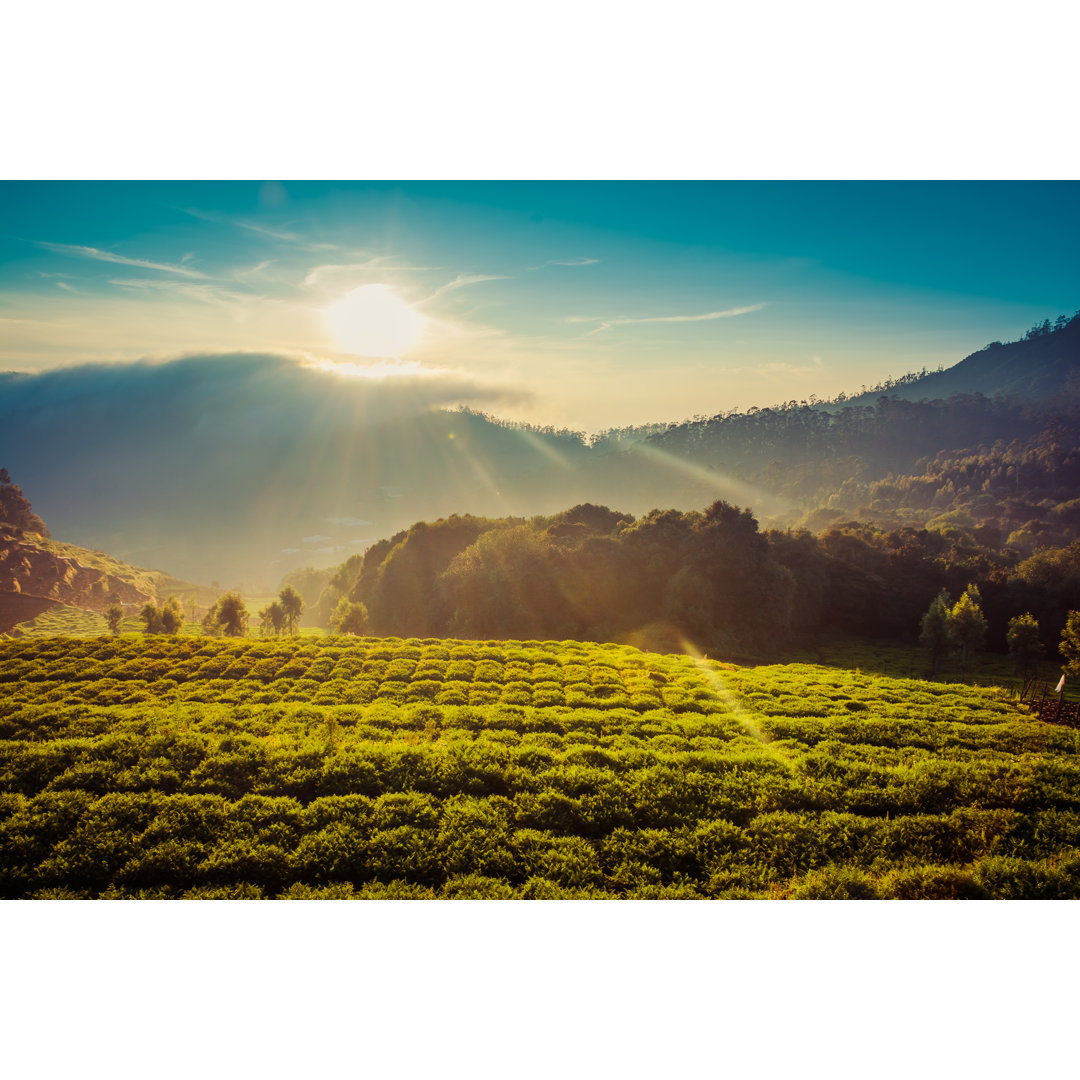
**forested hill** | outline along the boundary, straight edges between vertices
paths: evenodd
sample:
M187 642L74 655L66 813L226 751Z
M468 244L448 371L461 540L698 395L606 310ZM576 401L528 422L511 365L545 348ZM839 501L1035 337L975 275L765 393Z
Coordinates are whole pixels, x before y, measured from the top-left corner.
M418 523L344 563L325 588L324 611L336 604L331 622L340 629L389 636L593 640L621 642L662 651L682 651L686 644L725 658L769 655L793 643L811 644L825 634L845 633L914 640L924 612L943 588L955 599L971 584L981 591L993 646L1003 649L1008 620L1031 611L1042 627L1046 644L1056 644L1068 611L1080 606L1080 543L1023 558L957 527L880 529L852 522L835 525L816 536L804 530L761 530L753 514L718 500L702 511L654 510L638 518L603 507L583 504L549 517L491 519L463 516Z
M1074 397L1080 396L1080 316L1079 312L1071 318L1060 316L1053 325L1047 320L1031 328L1023 339L1007 343L993 342L945 370L906 376L860 394L843 397L830 405L870 404L882 393L912 401L941 399L960 394L1002 395L1028 401L1046 401L1064 394Z
M1036 327L1023 342L991 347L949 370L970 372L969 391L930 401L907 400L893 389L870 402L800 403L705 416L676 425L646 425L589 438L580 433L506 423L479 412L434 408L457 400L458 386L417 391L415 381L350 379L279 356L246 354L189 357L167 363L80 367L0 379L0 459L10 465L58 536L138 565L158 566L189 580L265 592L293 569L332 566L419 520L467 514L500 517L551 514L573 504L610 505L639 516L657 507L689 511L719 499L751 509L764 524L822 526L842 518L921 526L940 514L962 512L972 524L1025 535L1028 550L1049 531L1057 544L1071 542L1075 508L1058 509L1073 500L1080 471L1080 387L1073 376L1080 319ZM1039 401L992 396L1021 372L1031 385L1057 387L1052 399Z

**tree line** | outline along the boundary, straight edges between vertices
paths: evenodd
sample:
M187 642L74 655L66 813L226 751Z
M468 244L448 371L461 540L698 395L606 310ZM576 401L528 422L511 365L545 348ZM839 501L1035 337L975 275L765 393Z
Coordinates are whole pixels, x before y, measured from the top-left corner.
M1025 559L981 543L969 530L949 527L881 529L864 522L839 522L816 535L804 529L762 530L751 512L718 500L702 511L653 510L639 518L587 503L548 517L491 519L467 515L417 523L345 562L331 575L318 602L334 631L385 636L620 641L674 652L689 643L711 655L768 657L836 633L915 642L931 604L943 626L940 658L956 639L967 657L984 644L1005 652L1017 618L1031 618L1051 642L1063 632L1070 611L1080 609L1080 540L1062 549L1041 550Z
M240 593L234 590L225 593L212 604L199 622L202 633L212 637L242 637L247 634L251 620L251 615ZM280 591L278 596L259 613L259 630L264 637L275 637L283 634L294 635L298 632L305 601L294 587L286 584ZM181 602L174 596L170 596L160 606L151 601L144 604L139 613L144 633L176 635L184 629L185 615ZM103 611L111 635L119 635L126 612L120 602L112 602Z

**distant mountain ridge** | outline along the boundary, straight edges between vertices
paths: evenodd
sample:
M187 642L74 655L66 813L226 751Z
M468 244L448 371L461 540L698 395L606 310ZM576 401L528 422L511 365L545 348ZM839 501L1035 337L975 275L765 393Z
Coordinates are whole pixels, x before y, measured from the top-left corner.
M418 395L411 380L350 379L269 353L187 357L161 364L89 365L31 375L0 376L0 459L12 466L57 534L139 565L163 566L183 578L256 593L271 590L286 573L305 567L332 567L412 524L457 514L529 518L586 503L616 507L637 516L657 507L691 511L719 499L753 510L766 524L790 524L817 507L844 508L855 498L850 486L922 472L937 454L1054 437L1047 426L1062 410L1080 415L1080 316L1035 328L1023 341L988 346L945 371L916 376L833 402L726 413L670 425L647 425L590 439L579 433L505 423L480 412L447 410L456 389ZM1011 530L1037 516L1026 510L1005 522Z
M914 401L944 399L954 395L978 393L988 397L1003 396L1041 402L1064 393L1080 396L1080 312L1069 319L1061 318L1054 328L1047 322L1032 329L1024 339L1007 343L993 342L947 369L904 378L893 383L829 403L830 406L872 403L883 394Z

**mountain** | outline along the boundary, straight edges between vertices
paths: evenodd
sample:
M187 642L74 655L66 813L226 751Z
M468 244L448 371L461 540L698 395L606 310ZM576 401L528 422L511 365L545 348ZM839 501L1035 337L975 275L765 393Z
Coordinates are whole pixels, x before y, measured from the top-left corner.
M641 515L654 508L699 509L718 499L752 509L764 525L790 525L821 506L840 511L865 504L846 485L919 475L938 453L1061 440L1048 427L1062 408L1080 414L1080 317L1035 328L1024 341L989 346L946 371L908 378L858 397L831 403L757 409L585 438L581 433L511 424L450 406L479 392L452 377L360 379L270 353L194 356L157 364L89 365L30 375L0 376L0 459L18 475L57 535L133 564L159 566L185 579L261 594L275 589L284 575L304 567L329 568L415 523L456 515L527 518L590 502ZM1025 508L998 524L1012 531L1038 517ZM1014 497L1028 474L1026 464L1012 475ZM954 505L938 498L938 513Z
M1030 401L1044 401L1065 394L1075 397L1080 395L1080 312L1067 321L1063 316L1053 328L1048 321L1033 328L1024 339L1007 343L993 342L946 370L905 377L870 391L843 399L844 404L869 404L883 393L912 401L942 399L955 395L978 393L988 397L999 395Z
M0 381L0 457L18 476L55 533L137 564L162 566L185 578L257 592L272 589L284 574L301 566L330 566L416 521L459 513L504 516L553 512L578 502L618 502L639 513L666 499L677 477L686 477L686 464L667 461L661 452L634 454L635 441L649 432L618 432L592 446L578 433L501 423L477 412L444 409L461 387L432 388L430 379L351 379L276 355L193 356L161 364L74 367ZM743 489L705 474L691 479L690 507L722 497L745 501Z

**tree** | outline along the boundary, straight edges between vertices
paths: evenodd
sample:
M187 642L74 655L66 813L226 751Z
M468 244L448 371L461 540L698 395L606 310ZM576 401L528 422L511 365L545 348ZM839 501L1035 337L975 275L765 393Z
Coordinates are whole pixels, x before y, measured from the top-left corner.
M972 584L968 586L949 613L949 622L953 637L960 647L961 653L961 678L963 679L969 652L973 653L982 648L985 640L988 624L981 608L981 596L976 585Z
M279 594L280 604L284 611L285 623L290 634L295 634L298 628L299 622L304 606L304 600L292 585L286 585Z
M148 601L140 611L139 616L144 621L144 633L149 634L154 634L163 632L162 616L161 610L152 603Z
M113 603L105 608L104 613L110 633L114 636L119 634L121 625L124 615L122 606L118 603Z
M331 628L337 633L363 635L365 630L365 624L367 613L366 607L361 603L342 597L330 617Z
M260 627L265 636L277 636L285 625L286 615L283 605L278 601L273 601L260 612Z
M1044 654L1044 648L1039 637L1039 624L1030 612L1010 619L1007 632L1008 649L1018 673L1026 680L1030 678L1037 672L1039 664Z
M249 614L238 592L229 592L219 598L202 619L203 630L210 636L218 636L222 634L232 637L243 636L246 632L249 619Z
M1062 633L1059 651L1065 662L1063 669L1066 674L1074 676L1080 676L1080 611L1073 610L1068 613L1066 624Z
M163 633L174 635L182 628L184 620L183 610L178 600L174 597L169 597L161 609L160 615Z
M216 620L225 636L234 637L243 636L246 631L249 619L249 614L239 593L235 592L229 592L219 599L216 605L217 616Z
M218 604L216 601L207 611L201 620L201 625L203 632L212 637L217 637L221 635L222 629L218 616Z
M8 523L17 529L40 533L44 537L49 537L49 532L41 518L32 512L31 505L18 485L14 484L6 468L0 468L0 522Z
M941 659L950 651L954 640L951 625L948 593L943 589L935 598L921 620L920 642L929 649L932 662L932 678L938 676Z

